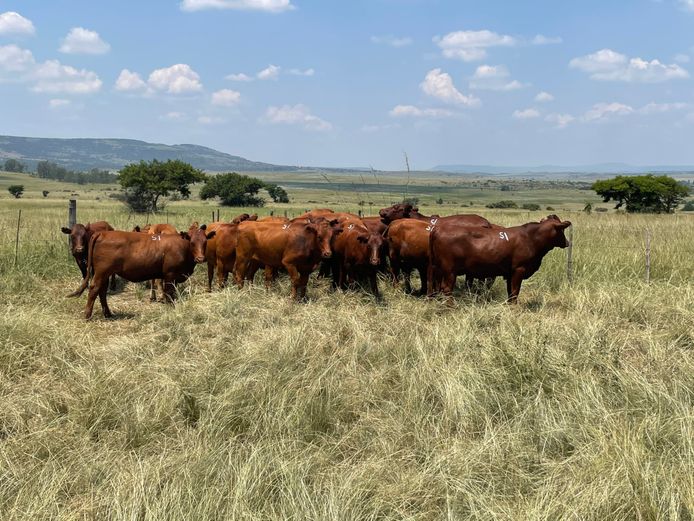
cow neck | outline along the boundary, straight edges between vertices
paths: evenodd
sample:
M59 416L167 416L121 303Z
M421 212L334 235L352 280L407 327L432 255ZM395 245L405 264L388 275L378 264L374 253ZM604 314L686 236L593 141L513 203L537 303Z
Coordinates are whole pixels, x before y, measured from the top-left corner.
M548 242L541 240L540 232L544 223L528 223L523 225L526 229L527 234L530 239L532 243L535 247L537 252L541 253L543 257L545 255L555 247Z

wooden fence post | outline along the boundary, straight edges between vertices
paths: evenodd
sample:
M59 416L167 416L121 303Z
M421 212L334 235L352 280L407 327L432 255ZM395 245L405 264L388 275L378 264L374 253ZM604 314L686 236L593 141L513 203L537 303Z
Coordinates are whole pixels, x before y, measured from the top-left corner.
M569 229L569 242L567 254L567 277L570 284L573 282L573 224Z
M15 250L14 266L16 267L18 259L18 253L19 235L20 231L21 213L21 208L18 213L18 217L16 233Z
M213 209L212 211L212 222L214 222L215 218L215 213Z
M651 259L651 237L650 230L646 229L645 233L646 247L646 269L645 280L647 284L650 284Z
M220 211L221 210L217 209L216 222L219 222L220 218Z

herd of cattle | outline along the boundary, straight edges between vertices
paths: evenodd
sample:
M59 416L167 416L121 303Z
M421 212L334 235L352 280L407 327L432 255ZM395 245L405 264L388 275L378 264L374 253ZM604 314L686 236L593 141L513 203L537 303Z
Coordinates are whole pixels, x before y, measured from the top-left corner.
M563 231L572 224L551 215L539 221L512 227L500 227L477 215L425 216L410 204L398 204L381 210L378 217L361 217L328 209L313 210L293 219L240 215L230 222L216 222L206 226L193 223L185 233L168 224L150 225L130 231L117 231L104 221L61 229L71 237L72 253L82 273L82 285L70 296L79 296L89 287L85 318L91 318L95 301L99 296L104 316L111 316L107 301L109 279L113 288L116 275L132 282L151 281L151 298L156 300L156 288L160 290L160 297L172 302L176 285L190 278L197 264L207 262L207 287L210 292L216 271L218 285L223 288L230 273L239 287L252 280L259 269L263 268L267 288L280 270L286 270L292 282L292 298L304 300L310 274L320 267L320 276L332 276L332 287L344 289L358 280L368 280L372 293L379 296L377 273L387 271L396 285L403 272L407 291L411 291L409 277L412 270L418 270L422 284L419 294L451 296L458 275L465 275L468 286L476 279L490 281L499 276L506 279L509 302L516 303L522 282L538 270L545 255L555 247L564 248L569 245Z

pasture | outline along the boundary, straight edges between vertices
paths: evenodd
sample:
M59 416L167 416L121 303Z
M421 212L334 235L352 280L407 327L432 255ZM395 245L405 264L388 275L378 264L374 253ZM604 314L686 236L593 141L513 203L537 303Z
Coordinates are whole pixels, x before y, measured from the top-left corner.
M542 202L542 212L486 210L484 201L513 198L506 192L458 187L442 198L457 202L437 206L426 187L408 186L424 213L477 212L497 224L516 225L554 213L573 222L573 283L567 282L565 250L552 250L538 273L524 283L517 308L504 304L505 288L499 280L488 295L457 293L455 305L407 296L382 278L383 302L363 292L331 292L328 281L311 278L306 305L289 301L289 281L282 277L268 293L261 285L204 292L204 266L199 266L174 307L151 303L143 286L124 283L109 300L116 319L104 321L99 311L89 324L82 317L85 300L64 298L81 279L59 227L66 224L68 195L79 191L78 222L104 219L121 230L156 219L131 215L107 196L109 186L81 187L53 182L48 199L41 198L42 181L33 180L24 199L9 199L4 184L0 185L0 388L4 399L0 415L0 519L18 519L411 519L692 519L694 504L694 215L638 216L611 213L587 215L578 211L595 194L566 187L517 190L518 202ZM288 189L294 203L261 209L258 213L297 213L316 205L356 211L358 200L373 201L374 214L402 185L403 180L368 194L319 187L300 177ZM208 222L216 204L194 200L170 203L160 219L185 230L191 221ZM652 237L651 284L644 283L644 232L648 228ZM13 262L18 209L22 209L17 266ZM221 209L224 219L251 209ZM1 183L22 177L2 174Z

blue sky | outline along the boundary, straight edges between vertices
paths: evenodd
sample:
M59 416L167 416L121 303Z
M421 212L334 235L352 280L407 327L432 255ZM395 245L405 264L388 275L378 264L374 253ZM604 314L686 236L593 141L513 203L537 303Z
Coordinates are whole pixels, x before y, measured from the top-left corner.
M622 161L634 164L694 164L694 30L694 0L584 0L580 2L473 0L157 0L146 1L14 0L0 2L0 134L45 137L120 137L167 143L196 143L255 160L287 164L403 169L403 150L417 169L452 163L506 165L581 164Z

